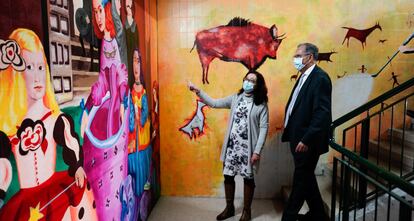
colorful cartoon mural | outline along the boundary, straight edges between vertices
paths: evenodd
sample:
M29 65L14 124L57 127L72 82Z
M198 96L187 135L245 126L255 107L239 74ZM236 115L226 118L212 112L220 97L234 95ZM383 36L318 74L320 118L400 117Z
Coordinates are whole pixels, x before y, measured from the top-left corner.
M138 48L140 44L138 36L144 35L145 27L138 27L134 20L138 18L144 19L143 10L139 8L145 1L70 0L63 3L55 2L52 7L60 7L69 11L69 15L65 14L66 10L50 11L50 22L41 24L46 27L53 26L42 36L49 36L51 44L44 49L38 34L26 28L16 27L0 41L0 105L6 107L1 110L0 125L0 220L146 220L160 193L158 98L158 84L144 85L144 79L151 79L149 65L144 64ZM74 71L58 77L49 70L59 70L60 61ZM70 37L71 47L65 47L69 42L60 42L53 31L61 32ZM75 95L69 99L59 100L57 94L68 89ZM128 67L131 67L132 85L128 84ZM48 52L55 69L49 69ZM133 37L129 39L132 27ZM97 47L100 56L95 55ZM54 47L63 49L56 52ZM148 45L140 48L144 51ZM127 57L129 51L134 53ZM41 12L48 13L48 9ZM150 91L147 96L146 89Z
M6 183L10 183L10 178L16 170L19 178L19 189L0 210L0 220L28 220L33 214L32 210L37 211L37 216L52 220L58 220L71 217L75 219L81 216L91 220L96 219L96 211L92 208L94 198L92 194L86 187L87 180L83 166L83 154L82 147L79 143L79 136L75 133L73 119L59 110L51 85L49 70L42 44L35 33L27 29L16 29L9 37L15 44L10 45L11 50L6 50L7 54L23 58L25 65L24 70L15 64L21 63L20 59L13 59L7 69L0 73L0 82L1 86L0 103L9 107L2 110L0 127L3 137L1 147L6 149L6 153L11 151L13 153L15 170L12 170L10 162L2 167L1 180L7 180ZM64 161L69 166L66 171L56 171L57 144L63 148L60 153ZM5 185L2 190L3 194L7 192L9 186ZM6 160L11 157L6 155Z

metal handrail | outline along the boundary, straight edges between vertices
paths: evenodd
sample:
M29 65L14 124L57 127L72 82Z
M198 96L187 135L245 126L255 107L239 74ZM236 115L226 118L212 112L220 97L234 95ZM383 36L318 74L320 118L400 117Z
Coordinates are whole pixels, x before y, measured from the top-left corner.
M414 185L398 176L377 166L366 159L360 156L340 145L335 142L335 129L339 126L365 112L371 108L382 103L386 100L411 87L414 85L414 78L412 78L383 94L361 106L346 114L331 123L331 138L329 142L331 147L340 153L357 163L365 167L370 170L374 171L380 177L390 182L390 184L394 185L409 194L414 196Z
M386 193L391 195L394 198L408 206L408 207L413 208L414 205L413 205L399 195L391 191L386 187L382 184L377 181L367 174L366 174L360 170L356 167L355 167L348 162L345 161L338 158L335 159L337 160L343 164L362 177L363 177L367 180Z
M412 196L414 196L414 185L407 181L394 174L387 171L377 166L366 159L362 157L361 157L349 150L336 143L332 138L330 142L331 147L345 156L360 164L373 171L380 177L390 182L390 184L394 185Z

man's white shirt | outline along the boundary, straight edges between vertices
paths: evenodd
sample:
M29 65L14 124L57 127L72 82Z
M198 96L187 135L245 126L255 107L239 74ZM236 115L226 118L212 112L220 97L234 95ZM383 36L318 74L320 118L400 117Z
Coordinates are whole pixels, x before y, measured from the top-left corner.
M286 128L288 121L295 103L298 95L300 91L302 86L303 86L310 74L313 70L316 65L317 64L314 64L306 70L300 77L299 82L293 94L287 110L285 118L284 127Z

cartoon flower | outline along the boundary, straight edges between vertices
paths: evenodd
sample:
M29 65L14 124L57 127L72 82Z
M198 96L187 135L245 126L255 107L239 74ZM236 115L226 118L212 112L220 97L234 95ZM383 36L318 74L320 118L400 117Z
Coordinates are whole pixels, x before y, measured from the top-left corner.
M25 70L26 66L24 60L21 58L20 53L20 48L18 44L13 40L9 40L5 41L0 39L0 70L2 70L7 69L9 65L12 65L13 69L20 72Z
M35 123L33 120L29 119L25 119L22 123L20 128L18 129L17 136L19 138L20 142L20 146L19 150L22 155L26 155L28 151L34 151L38 149L40 147L42 147L43 153L47 147L47 142L45 138L46 134L46 130L45 129L42 121L38 120Z

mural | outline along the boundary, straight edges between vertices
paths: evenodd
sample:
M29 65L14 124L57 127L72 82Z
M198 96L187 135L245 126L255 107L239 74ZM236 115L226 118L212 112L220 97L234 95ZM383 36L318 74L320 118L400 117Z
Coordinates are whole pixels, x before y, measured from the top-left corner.
M347 45L349 48L349 41L351 37L352 37L360 41L363 49L364 49L364 46L366 46L366 40L369 35L376 29L380 29L378 30L382 31L382 29L378 22L375 25L369 28L365 29L358 29L347 27L341 27L348 30L342 44L344 44L345 40L347 41Z
M195 114L189 118L188 114L196 112L194 99L186 89L186 81L203 82L202 89L214 98L222 97L232 93L240 88L241 73L246 73L248 69L257 70L264 75L269 91L269 107L270 125L267 143L264 149L269 155L263 156L269 168L274 168L266 174L258 174L257 184L262 191L260 197L269 197L269 193L279 193L278 185L284 182L286 167L289 163L289 156L277 158L282 162L276 162L273 156L284 156L283 144L279 141L280 132L283 127L284 111L289 95L298 75L292 64L292 56L298 44L304 42L316 43L320 51L318 65L329 73L333 84L333 118L335 119L392 88L411 78L413 60L411 55L398 54L392 59L392 55L412 32L413 22L414 1L330 1L326 0L314 1L298 0L273 2L269 0L255 1L219 1L215 0L203 1L187 1L158 1L158 36L169 36L158 39L159 55L158 59L161 113L160 120L163 129L161 146L162 190L163 195L206 196L223 196L222 187L222 164L219 159L219 148L222 144L228 112L224 111L204 113L204 122L213 133L206 133L196 139L187 139L196 135ZM263 184L270 177L274 177L274 186ZM325 156L322 163L328 163L330 158ZM196 48L199 54L188 53ZM386 64L391 57L393 66ZM287 36L281 44L284 32ZM217 59L226 62L213 61Z
M208 78L208 71L210 63L216 58L218 58L224 61L240 62L247 68L250 70L255 70L259 68L267 58L276 59L277 50L283 39L283 35L278 36L278 28L274 25L269 28L255 24L243 18L236 17L229 21L227 25L220 26L198 32L193 47L196 47L198 52L199 58L202 65L203 73L202 83L209 83Z
M158 86L156 82L146 85L144 79L151 79L149 66L143 63L141 52L149 45L140 48L139 36L144 34L145 26L139 27L134 19L144 19L142 6L145 1L119 0L71 0L67 1L48 2L50 11L44 9L41 13L48 13L49 22L43 25L48 32L42 35L50 38L46 45L30 27L15 27L8 33L1 33L4 39L0 40L0 105L7 107L1 110L0 125L0 220L146 220L160 193L159 121ZM64 74L58 71L65 67Z
M205 120L205 116L204 109L207 108L206 104L201 101L202 100L197 100L197 105L196 110L193 115L184 126L179 129L181 131L187 135L188 135L190 139L196 138L201 136L206 133L205 132L205 126L206 128Z
M0 220L27 220L32 216L53 220L71 217L76 220L80 216L91 220L96 219L96 213L92 205L94 198L91 192L85 188L87 180L83 166L83 152L79 142L79 136L75 133L73 119L60 111L53 94L48 67L42 44L35 33L27 29L16 29L9 37L15 44L8 46L14 50L7 50L7 54L23 58L25 62L24 71L20 66L11 65L1 73L0 78L1 89L0 101L3 105L8 104L8 108L3 109L0 129L3 135L1 147L9 150L4 151L13 153L19 184L19 189L0 210ZM64 161L68 166L68 171L56 171L57 145L62 146L61 154ZM10 184L10 176L14 176L10 161L2 166L1 179ZM2 190L3 194L7 192L9 185L5 185ZM11 60L13 64L19 64L20 58ZM4 155L6 161L10 156Z

